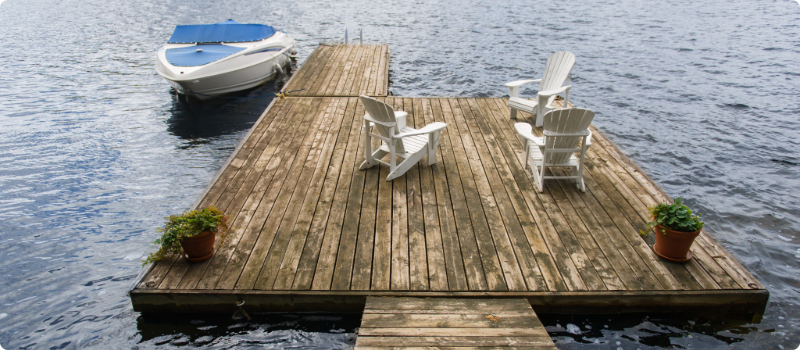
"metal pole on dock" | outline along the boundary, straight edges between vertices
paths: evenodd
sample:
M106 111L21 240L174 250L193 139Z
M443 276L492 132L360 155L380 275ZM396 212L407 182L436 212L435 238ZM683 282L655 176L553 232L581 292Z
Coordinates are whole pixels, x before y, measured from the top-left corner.
M345 28L345 45L349 44L348 43L348 35L347 28Z
M359 31L359 37L360 45L363 45L363 28L360 28Z

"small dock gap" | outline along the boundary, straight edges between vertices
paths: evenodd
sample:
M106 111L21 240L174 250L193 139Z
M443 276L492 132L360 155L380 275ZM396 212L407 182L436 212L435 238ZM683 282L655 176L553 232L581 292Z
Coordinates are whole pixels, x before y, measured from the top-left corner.
M371 297L367 298L355 349L360 350L398 349L445 348L493 349L497 348L510 349L557 349L526 298L487 299L439 298L389 298Z
M653 252L654 236L640 237L638 232L649 219L646 207L669 198L594 126L592 144L586 159L586 193L579 191L571 181L546 181L544 194L534 190L530 171L524 165L524 152L512 125L519 121L530 121L531 116L522 112L517 120L510 120L506 98L414 98L388 97L388 45L325 45L319 47L289 82L285 90L303 90L273 101L199 200L197 207L216 206L232 218L234 228L210 260L192 265L182 258L155 263L129 294L136 312L231 312L236 302L244 300L248 311L362 311L367 304L367 319L378 317L372 302L435 297L443 302L477 298L525 299L539 313L602 312L669 312L711 309L716 311L762 313L769 296L767 289L705 231L693 244L694 259L682 265L659 259ZM409 114L407 123L418 128L432 122L447 122L434 166L422 161L403 176L391 182L384 181L389 170L382 166L361 171L364 111L356 96L370 94Z

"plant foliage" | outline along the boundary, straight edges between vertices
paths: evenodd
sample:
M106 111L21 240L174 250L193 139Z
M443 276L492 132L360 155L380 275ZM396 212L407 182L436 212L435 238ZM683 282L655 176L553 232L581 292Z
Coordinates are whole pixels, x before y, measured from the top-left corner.
M660 203L648 208L653 220L646 225L648 230L658 225L675 231L686 232L693 232L702 229L704 225L699 215L693 215L692 210L682 203L682 199L679 197L671 204Z
M163 235L153 242L159 249L151 254L143 261L143 264L152 263L177 254L183 254L183 250L179 242L184 238L196 236L207 231L211 231L223 237L230 230L229 219L218 209L212 206L204 209L187 211L179 215L173 215L165 218L166 222L163 227L158 228L158 232Z

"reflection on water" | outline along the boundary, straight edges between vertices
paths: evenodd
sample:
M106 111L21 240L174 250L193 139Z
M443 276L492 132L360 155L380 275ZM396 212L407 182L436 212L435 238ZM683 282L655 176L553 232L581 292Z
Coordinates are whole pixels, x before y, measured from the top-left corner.
M234 319L226 315L206 315L201 314L183 316L145 315L139 317L137 325L141 339L137 347L142 348L165 346L202 346L212 348L225 348L256 347L270 349L345 349L352 348L355 342L355 335L351 331L360 325L360 314L254 314L250 320L244 318Z
M666 314L580 315L551 315L543 314L539 317L546 326L548 332L560 349L608 348L612 349L659 348L740 348L744 349L753 348L756 344L765 348L771 348L781 344L773 339L765 339L760 342L743 343L747 340L741 335L759 331L757 327L745 320L717 315L713 318L706 316L686 314Z
M191 95L180 95L170 88L170 93L172 97L172 106L169 110L169 116L167 131L171 134L189 142L188 147L205 142L221 135L226 135L248 130L260 116L263 111L261 107L265 101L270 101L280 91L289 78L289 74L282 74L274 80L255 88L228 94L215 98L201 100Z
M155 53L178 24L215 23L231 18L243 22L271 24L295 37L302 63L320 42L342 41L345 28L364 28L365 42L391 44L392 93L399 96L506 96L502 83L520 78L538 78L550 52L570 49L577 57L569 100L598 112L594 123L673 197L681 196L703 216L712 235L768 287L772 297L763 321L706 321L703 315L662 315L598 316L546 315L544 323L562 348L796 348L800 340L800 173L797 133L800 128L800 27L796 2L731 0L647 2L594 0L572 3L510 1L504 2L307 1L278 3L248 0L212 1L146 0L109 3L97 0L5 0L0 7L0 158L0 346L7 348L149 348L176 347L237 348L251 344L327 348L349 347L357 321L331 321L320 326L306 315L262 315L240 325L217 317L144 317L132 311L126 292L139 273L141 259L150 249L162 217L186 210L198 197L272 99L264 98L182 102L154 71ZM271 96L281 88L270 83L238 96Z

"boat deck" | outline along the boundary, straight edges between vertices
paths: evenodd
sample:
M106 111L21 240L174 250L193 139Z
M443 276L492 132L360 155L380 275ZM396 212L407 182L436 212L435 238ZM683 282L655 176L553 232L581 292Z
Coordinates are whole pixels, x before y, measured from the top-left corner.
M231 311L235 302L245 300L252 311L299 310L360 312L369 296L485 298L526 298L537 312L577 312L679 311L699 308L758 313L765 307L769 293L749 272L705 231L693 244L694 259L682 265L661 260L653 252L654 234L642 238L638 233L648 219L646 207L669 198L594 126L593 143L586 160L586 193L579 191L571 181L547 180L544 194L534 190L531 173L524 165L522 147L512 125L531 116L522 112L519 120L510 120L506 98L413 98L388 97L378 98L409 114L407 124L420 127L435 121L449 124L442 135L436 164L428 165L425 159L401 177L387 183L388 167L358 170L363 158L362 118L364 111L356 97L292 97L274 100L199 201L198 207L214 205L233 218L234 228L209 261L192 264L181 258L156 263L130 293L135 311Z

